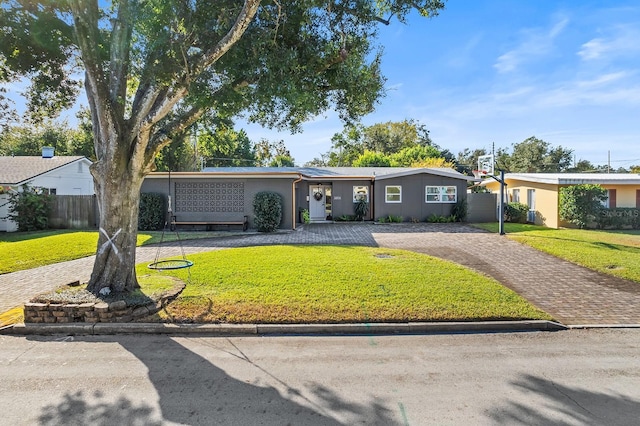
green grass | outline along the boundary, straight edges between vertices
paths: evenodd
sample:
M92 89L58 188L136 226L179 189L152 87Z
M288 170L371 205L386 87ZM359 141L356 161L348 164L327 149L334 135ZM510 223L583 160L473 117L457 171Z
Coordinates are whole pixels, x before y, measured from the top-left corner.
M94 254L96 250L98 236L97 232L43 231L41 232L11 233L2 234L0 241L0 270L2 274L84 257Z
M555 256L600 272L630 280L640 282L640 230L630 230L615 231L607 230L553 229L539 226L507 223L505 227L506 234L509 238ZM498 224L479 224L474 226L494 232L498 232Z
M98 232L93 230L89 231L63 230L47 230L49 231L0 233L0 274L13 272L80 258L95 254L97 248ZM181 240L226 236L235 234L228 232L186 232L178 234ZM162 232L142 232L138 234L137 242L139 246L161 242ZM173 232L165 232L163 239L166 242L177 240L177 235Z
M548 315L532 306L517 294L489 278L456 264L424 255L404 251L375 248L332 246L270 246L230 249L188 256L196 264L191 269L189 279L187 270L171 271L172 274L188 281L187 287L179 298L170 304L159 320L181 322L214 323L219 322L242 323L313 323L364 322L509 320L520 319L551 319ZM145 265L139 265L138 274L149 273Z

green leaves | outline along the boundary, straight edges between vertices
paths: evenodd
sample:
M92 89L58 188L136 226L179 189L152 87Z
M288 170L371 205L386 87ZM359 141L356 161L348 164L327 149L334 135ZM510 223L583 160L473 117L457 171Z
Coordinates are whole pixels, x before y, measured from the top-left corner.
M256 194L253 202L254 218L254 223L259 232L273 232L278 229L282 218L282 197L274 192L264 191Z
M8 218L18 224L18 231L34 231L47 229L48 225L48 219L51 208L51 201L50 196L34 188L23 185L22 190L23 191L12 193L9 200L10 204Z
M559 214L561 219L575 224L580 228L585 228L589 223L594 221L600 211L604 208L603 204L607 198L607 191L599 185L591 184L581 184L560 188Z

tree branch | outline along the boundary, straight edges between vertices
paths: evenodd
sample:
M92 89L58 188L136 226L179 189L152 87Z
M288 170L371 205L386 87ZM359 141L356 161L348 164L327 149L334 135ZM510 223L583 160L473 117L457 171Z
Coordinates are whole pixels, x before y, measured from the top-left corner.
M130 46L133 28L131 21L131 5L129 0L119 0L117 6L118 14L113 23L113 28L111 33L110 52L109 87L111 103L117 111L119 116L124 116L127 82L127 77L129 64Z
M252 21L260 5L261 0L245 0L243 8L239 14L234 24L224 37L211 49L207 51L199 62L194 68L194 74L198 75L213 64L239 40Z
M206 109L195 106L172 119L164 126L154 134L147 147L145 154L145 164L151 165L157 154L162 148L170 143L172 137L184 131L196 122L204 113Z

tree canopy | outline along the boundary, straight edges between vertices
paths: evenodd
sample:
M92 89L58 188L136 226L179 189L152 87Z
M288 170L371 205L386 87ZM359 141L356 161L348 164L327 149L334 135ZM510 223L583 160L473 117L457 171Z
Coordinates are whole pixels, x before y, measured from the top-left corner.
M330 151L313 160L308 164L332 166L399 166L409 167L428 158L444 158L449 161L452 156L447 150L443 150L432 141L425 125L414 120L406 119L399 122L376 123L370 126L365 126L359 123L347 125L341 133L336 133L332 138L332 147Z
M545 141L532 136L519 143L512 144L513 149L511 154L505 149L499 149L496 153L496 168L510 172L520 172L524 173L541 172L566 172L571 168L573 160L573 151L560 146L554 147Z
M27 95L32 117L51 116L74 101L79 90L78 73L82 73L91 117L96 159L91 168L100 212L100 234L95 264L88 289L96 293L131 291L139 286L134 271L139 192L145 175L152 170L158 152L204 115L230 117L244 111L251 120L268 126L298 129L302 122L331 108L345 121L354 121L371 110L384 91L384 79L380 71L381 50L375 44L378 24L389 24L393 18L403 21L414 8L425 16L435 16L444 6L443 0L348 0L245 1L227 0L186 2L181 0L114 0L110 3L81 0L7 0L0 9L0 83L27 77L32 82Z

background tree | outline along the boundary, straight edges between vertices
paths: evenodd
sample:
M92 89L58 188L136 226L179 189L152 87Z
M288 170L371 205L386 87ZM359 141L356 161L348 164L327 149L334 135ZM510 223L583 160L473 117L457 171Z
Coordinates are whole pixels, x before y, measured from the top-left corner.
M351 166L356 159L364 153L364 148L363 141L364 127L360 124L350 124L345 127L341 133L334 134L331 139L332 143L332 149L326 154L323 155L327 157L327 165L335 167L347 166Z
M389 155L391 167L414 167L415 164L425 163L429 159L433 159L440 158L445 161L438 149L432 146L417 145L417 146L408 147L404 148L397 152Z
M465 150L459 152L455 160L455 167L457 171L466 175L473 176L473 171L478 169L478 157L488 154L485 148L472 150L468 148L463 149Z
M380 53L374 45L377 24L389 24L392 16L402 21L414 7L425 16L435 16L444 5L441 0L329 1L262 2L258 0L222 0L208 2L112 0L111 4L81 0L36 3L24 0L7 0L0 9L0 80L7 81L28 77L32 83L28 94L31 115L50 114L73 103L79 86L73 78L81 68L84 73L84 85L93 125L96 159L91 168L100 212L98 249L88 289L96 293L131 291L139 287L134 273L139 195L144 176L154 169L154 159L161 149L205 114L215 111L214 115L233 116L244 109L250 119L267 126L296 129L306 120L332 107L344 121L352 121L369 112L383 91L384 80L380 72Z
M424 168L447 168L456 169L456 164L453 162L446 159L442 157L436 158L427 158L418 162L411 164L411 167Z
M513 144L513 150L510 155L506 149L499 149L496 154L496 168L504 170L508 172L533 173L538 172L565 172L569 170L573 160L573 151L559 146L554 148L548 143L533 136L519 143Z
M255 144L254 149L256 165L262 167L278 167L278 164L288 164L293 165L294 161L283 140L272 142L264 138Z
M391 167L391 160L389 156L383 153L365 150L363 154L358 157L352 164L353 167Z
M580 160L572 166L567 169L568 172L576 173L583 172L592 172L596 170L596 166L595 166L590 162L587 160Z
M196 171L200 170L201 162L194 145L194 137L189 128L183 132L173 135L169 144L163 147L161 151L156 155L155 162L156 170L163 172L179 172Z
M78 128L74 130L73 137L70 143L68 150L69 155L82 155L92 160L96 159L93 136L93 126L91 120L91 112L86 108L82 108L76 113L76 117L78 120Z
M214 129L206 129L198 135L198 154L203 157L205 166L211 167L254 166L256 161L255 151L254 145L244 130L235 131L232 126L224 125L219 125Z
M80 155L91 158L93 149L93 141L91 136L86 134L82 127L75 129L70 128L66 121L59 122L46 120L35 123L27 122L5 127L0 134L0 155L31 156L41 156L43 147L53 147L57 156L68 155Z
M406 119L400 122L392 122L380 123L369 126L364 126L360 124L353 124L346 126L341 133L334 134L332 138L332 148L328 153L323 155L324 163L329 166L356 166L356 164L384 164L388 163L393 166L410 166L414 163L429 158L443 157L449 160L453 157L449 151L443 150L431 140L426 126L414 120ZM379 154L374 158L371 153ZM384 156L387 160L382 160Z
M387 154L397 153L406 148L433 146L433 144L426 126L415 121L406 119L400 122L390 122L375 124L371 126L364 128L362 142L364 149L376 152Z

